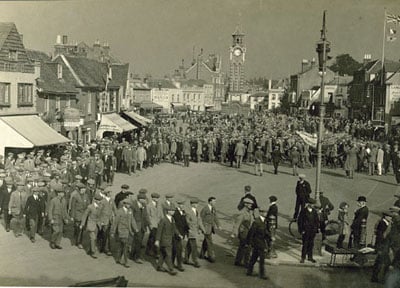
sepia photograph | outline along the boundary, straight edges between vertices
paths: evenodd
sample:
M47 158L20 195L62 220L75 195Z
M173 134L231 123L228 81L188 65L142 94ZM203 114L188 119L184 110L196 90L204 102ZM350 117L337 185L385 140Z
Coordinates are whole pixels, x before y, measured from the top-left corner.
M400 0L32 0L28 1L0 1L0 287L116 287L209 288L400 288L400 38Z

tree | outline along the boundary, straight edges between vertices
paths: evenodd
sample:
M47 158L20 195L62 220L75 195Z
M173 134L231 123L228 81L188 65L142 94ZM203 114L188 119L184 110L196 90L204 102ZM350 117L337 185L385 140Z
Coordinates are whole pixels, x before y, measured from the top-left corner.
M281 99L281 103L279 107L279 112L283 114L287 114L288 115L290 111L289 93L288 90L289 89L285 89L284 94L283 94Z
M347 75L351 75L362 66L362 64L358 62L348 54L341 54L336 57L335 62L334 64L333 64L329 67L332 71L337 72L342 76Z

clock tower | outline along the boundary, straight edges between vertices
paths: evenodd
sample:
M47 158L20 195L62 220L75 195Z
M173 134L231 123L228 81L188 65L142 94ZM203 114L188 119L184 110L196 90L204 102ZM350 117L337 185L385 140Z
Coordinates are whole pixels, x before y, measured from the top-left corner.
M230 70L229 87L229 91L232 93L242 92L245 81L245 72L244 68L246 48L244 44L244 34L238 25L235 31L232 35L232 40L233 42L230 48Z

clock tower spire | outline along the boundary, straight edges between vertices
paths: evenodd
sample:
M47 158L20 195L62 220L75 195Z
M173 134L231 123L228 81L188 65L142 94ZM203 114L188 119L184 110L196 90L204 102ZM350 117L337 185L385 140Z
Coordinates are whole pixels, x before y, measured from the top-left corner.
M229 88L230 92L232 93L242 92L244 87L245 77L245 72L244 68L245 60L246 49L244 41L244 37L245 35L242 29L240 24L238 24L235 31L232 35L232 44L230 48L230 69Z

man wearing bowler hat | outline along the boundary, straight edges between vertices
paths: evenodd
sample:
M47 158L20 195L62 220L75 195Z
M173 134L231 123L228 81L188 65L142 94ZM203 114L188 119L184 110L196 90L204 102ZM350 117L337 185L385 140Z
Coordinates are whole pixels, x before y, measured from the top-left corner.
M315 199L309 198L305 204L305 208L301 210L298 220L298 230L302 237L302 250L301 259L300 263L304 263L306 256L310 262L314 263L316 262L313 258L313 254L314 240L319 228L319 217L317 212L312 205L315 204Z
M365 220L365 224L368 218L369 210L366 204L367 201L365 196L359 196L357 200L357 204L359 208L355 211L355 213L353 221L351 225L351 233L353 237L353 243L348 243L353 245L351 246L357 249L361 248L360 245L361 238L362 224Z

